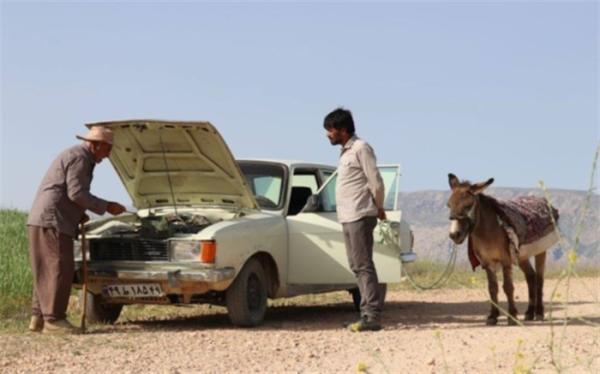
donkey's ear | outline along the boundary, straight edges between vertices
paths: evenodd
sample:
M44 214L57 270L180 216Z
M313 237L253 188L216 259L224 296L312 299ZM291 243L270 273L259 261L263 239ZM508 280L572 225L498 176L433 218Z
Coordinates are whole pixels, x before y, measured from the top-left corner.
M470 188L470 192L474 194L478 194L482 192L490 185L494 182L494 178L491 178L487 180L487 181L479 183L473 184Z
M448 178L449 184L451 189L455 189L459 184L460 183L459 180L454 174L450 173L448 174Z

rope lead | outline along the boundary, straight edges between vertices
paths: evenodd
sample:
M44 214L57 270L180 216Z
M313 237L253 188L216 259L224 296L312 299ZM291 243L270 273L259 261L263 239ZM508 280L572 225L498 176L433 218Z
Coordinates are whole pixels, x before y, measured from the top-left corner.
M457 256L457 249L455 243L449 243L448 248L450 254L448 262L440 277L438 278L430 284L426 285L419 284L411 274L404 268L404 273L411 284L415 289L423 291L426 290L430 290L442 287L448 280L453 271ZM378 225L380 239L378 243L394 248L400 255L401 251L397 238L398 233L393 226L396 226L394 222L385 220ZM401 274L402 272L402 262L401 264Z

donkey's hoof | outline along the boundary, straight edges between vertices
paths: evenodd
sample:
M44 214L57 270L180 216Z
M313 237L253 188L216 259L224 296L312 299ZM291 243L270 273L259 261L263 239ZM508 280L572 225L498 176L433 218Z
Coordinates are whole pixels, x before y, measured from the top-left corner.
M497 325L497 318L493 317L488 317L486 320L486 325L490 326L494 326Z
M544 314L536 314L535 316L535 320L538 321L544 321Z
M508 317L508 324L509 326L513 326L518 325L517 318L518 317L514 316L512 317Z
M534 313L526 313L524 317L524 320L527 321L533 321L534 319Z

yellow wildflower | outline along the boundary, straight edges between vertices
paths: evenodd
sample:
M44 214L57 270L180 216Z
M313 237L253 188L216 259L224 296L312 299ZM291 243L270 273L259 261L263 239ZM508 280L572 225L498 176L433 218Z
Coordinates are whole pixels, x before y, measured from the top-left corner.
M366 373L367 371L367 365L363 362L359 362L357 365L357 373Z

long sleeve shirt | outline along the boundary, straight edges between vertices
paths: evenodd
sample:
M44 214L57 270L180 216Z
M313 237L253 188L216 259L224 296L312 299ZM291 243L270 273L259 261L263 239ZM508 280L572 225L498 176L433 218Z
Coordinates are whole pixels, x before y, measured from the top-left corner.
M379 209L383 209L384 199L384 184L376 164L376 157L373 150L368 143L353 135L343 147L339 162L336 186L336 199L338 222L343 223L353 222L365 217L376 217Z
M85 145L81 144L69 148L61 153L52 163L42 180L35 197L28 218L27 225L34 226L55 228L62 233L74 237L77 232L77 227L86 210L90 210L99 215L105 214L108 202L91 194L90 189L95 162L91 153Z

